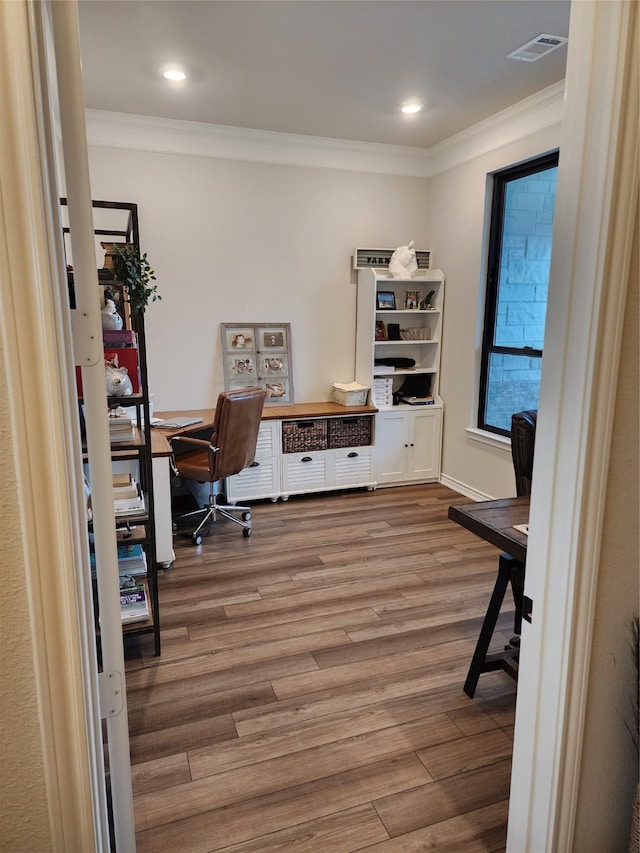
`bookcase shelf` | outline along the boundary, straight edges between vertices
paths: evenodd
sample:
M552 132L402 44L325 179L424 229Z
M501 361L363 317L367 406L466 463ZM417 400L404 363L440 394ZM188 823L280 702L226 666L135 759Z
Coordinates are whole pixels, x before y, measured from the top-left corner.
M444 273L438 269L420 269L413 277L406 279L392 278L385 268L358 267L355 381L372 389L372 402L379 410L376 416L376 477L378 485L389 485L438 481L440 470L443 403L440 393L440 360L445 281ZM426 388L422 395L416 391L406 391L406 380L411 377L423 377L426 381L414 384ZM418 395L417 405L398 402L402 391L414 400Z
M123 440L111 441L110 448L113 472L129 472L137 484L144 501L144 509L116 515L114 510L115 528L114 533L118 547L129 544L140 545L146 556L146 574L137 574L144 589L149 613L148 617L122 624L123 638L152 634L155 656L161 652L155 529L155 513L151 445L151 417L148 387L144 311L130 310L125 285L114 280L110 269L98 268L98 282L102 291L109 289L116 295L116 307L123 320L123 329L130 333L118 339L118 335L107 331L104 337L105 354L120 356L120 364L126 364L131 375L131 363L136 365L135 375L130 376L135 393L123 396L107 395L108 410L118 407L128 410L132 423L132 433ZM124 202L94 201L94 233L96 237L96 257L99 265L104 254L99 246L101 242L131 243L140 248L137 204ZM70 303L74 306L74 291L73 270L68 271ZM81 374L77 373L79 404L83 403ZM99 616L96 596L96 624L99 636ZM120 574L126 573L126 567L119 563ZM84 471L90 481L90 471L87 464ZM110 227L101 227L106 220Z

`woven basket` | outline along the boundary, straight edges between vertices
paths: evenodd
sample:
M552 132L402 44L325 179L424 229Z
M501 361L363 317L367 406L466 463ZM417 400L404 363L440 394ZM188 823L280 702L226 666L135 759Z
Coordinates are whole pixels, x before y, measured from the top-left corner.
M353 416L354 417L334 418L328 420L328 448L333 449L346 447L365 446L371 444L372 426L372 418L365 416L361 417Z
M282 444L284 453L292 453L322 450L327 449L327 419L307 419L299 421L282 421Z

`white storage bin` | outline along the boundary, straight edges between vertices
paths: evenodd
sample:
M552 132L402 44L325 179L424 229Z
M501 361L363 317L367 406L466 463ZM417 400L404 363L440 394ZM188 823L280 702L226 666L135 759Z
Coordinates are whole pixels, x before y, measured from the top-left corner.
M334 401L345 406L357 406L366 405L369 392L369 387L353 383L346 385L334 383L332 387L332 396Z

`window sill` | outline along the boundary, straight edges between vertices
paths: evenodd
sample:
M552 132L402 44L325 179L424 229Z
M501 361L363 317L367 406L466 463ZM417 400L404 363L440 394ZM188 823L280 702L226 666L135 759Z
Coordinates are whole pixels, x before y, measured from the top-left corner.
M511 451L511 441L509 437L498 435L498 434L470 427L465 430L468 437L472 440L509 452Z

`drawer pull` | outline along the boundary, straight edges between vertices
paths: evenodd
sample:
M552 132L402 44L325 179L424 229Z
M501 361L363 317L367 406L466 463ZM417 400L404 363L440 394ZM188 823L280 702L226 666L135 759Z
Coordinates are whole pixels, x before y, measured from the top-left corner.
M306 456L301 458L301 462L308 462L312 461L312 457L308 456Z
M354 451L355 452L351 452L348 454L348 458L353 458L358 457L359 454L358 453Z
M249 467L259 467L260 463L257 461L255 461L251 463Z

